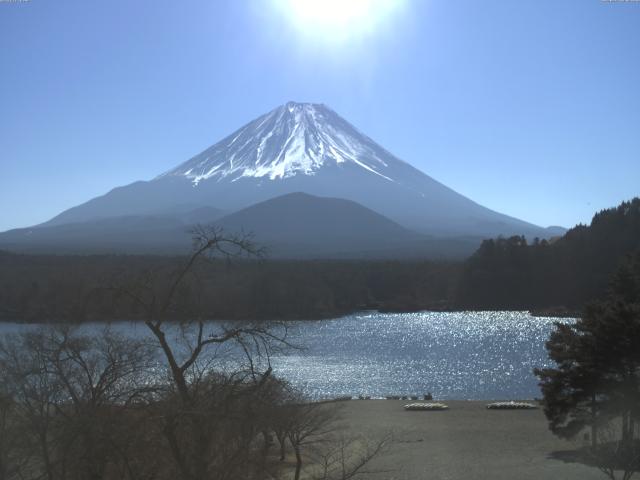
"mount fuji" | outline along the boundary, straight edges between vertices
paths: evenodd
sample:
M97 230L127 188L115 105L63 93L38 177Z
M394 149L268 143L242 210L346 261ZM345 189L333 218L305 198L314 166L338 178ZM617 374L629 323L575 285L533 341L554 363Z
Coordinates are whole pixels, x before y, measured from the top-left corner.
M301 192L315 197L341 199L354 202L396 224L401 230L437 238L464 237L469 238L492 237L500 235L519 235L547 237L558 233L488 209L458 193L396 157L359 131L327 106L320 104L289 102L259 117L187 161L149 181L141 181L113 189L106 194L63 212L44 224L28 229L16 230L0 235L0 247L9 233L13 243L19 243L21 234L45 238L48 229L55 229L58 241L64 243L64 225L74 225L73 231L77 233L80 224L95 225L106 221L115 229L119 218L127 218L130 226L132 217L173 218L172 228L176 229L175 218L180 217L180 225L185 224L184 218L197 219L197 212L213 208L229 214L283 195ZM278 215L277 211L270 209L271 215ZM242 227L250 231L251 224Z

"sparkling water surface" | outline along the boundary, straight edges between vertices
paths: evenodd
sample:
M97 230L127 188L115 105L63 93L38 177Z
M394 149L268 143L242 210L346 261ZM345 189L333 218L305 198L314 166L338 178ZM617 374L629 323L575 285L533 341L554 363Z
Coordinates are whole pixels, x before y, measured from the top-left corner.
M528 399L541 396L532 368L549 365L544 345L556 321L569 322L574 320L532 316L526 312L443 312L391 313L365 312L331 320L290 322L289 341L304 348L274 355L271 360L275 374L288 380L314 398L330 398L340 396L357 396L422 395L430 392L437 399ZM146 335L145 326L118 321L113 328L135 335ZM27 328L16 324L0 324L0 334ZM87 328L99 328L95 323Z

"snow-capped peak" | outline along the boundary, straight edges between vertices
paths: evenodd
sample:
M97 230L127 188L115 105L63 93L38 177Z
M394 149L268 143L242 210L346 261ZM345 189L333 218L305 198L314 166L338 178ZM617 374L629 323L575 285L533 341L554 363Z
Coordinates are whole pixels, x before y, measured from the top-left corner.
M251 122L216 144L174 169L159 176L183 176L188 178L196 185L204 180L211 179L233 181L246 177L253 177L273 180L284 179L298 175L314 175L324 166L354 164L373 174L393 182L392 177L388 175L388 163L390 159L399 161L323 104L288 102Z

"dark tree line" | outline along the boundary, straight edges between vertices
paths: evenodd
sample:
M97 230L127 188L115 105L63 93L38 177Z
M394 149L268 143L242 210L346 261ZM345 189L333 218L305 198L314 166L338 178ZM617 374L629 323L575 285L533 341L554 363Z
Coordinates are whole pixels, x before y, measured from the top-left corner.
M500 238L484 241L476 253L465 262L459 282L455 303L461 307L487 309L551 309L555 308L577 311L592 299L601 297L605 292L611 276L627 255L640 249L640 198L635 198L614 208L597 212L589 226L580 225L570 230L562 237L554 241L536 240L530 243L523 237Z
M225 259L215 258L197 265L198 289L193 278L186 279L177 295L175 314L183 315L197 303L203 316L210 319L307 319L332 317L364 309L413 310L440 308L449 305L459 265L448 263L392 261L293 261L235 259L230 262ZM106 287L143 276L158 278L170 274L184 259L179 257L106 255L102 256L79 256L17 255L0 253L0 319L33 322L62 320L76 322L91 320L142 319L144 315L140 305Z

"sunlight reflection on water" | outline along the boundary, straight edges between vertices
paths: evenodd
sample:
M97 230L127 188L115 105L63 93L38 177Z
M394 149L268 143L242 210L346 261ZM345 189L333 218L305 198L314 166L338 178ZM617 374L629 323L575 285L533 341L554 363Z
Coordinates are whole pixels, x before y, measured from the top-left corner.
M436 398L477 399L501 399L532 398L540 395L532 369L548 364L544 344L553 327L554 318L534 317L525 312L427 312L401 314L382 314L373 312L349 316L334 320L309 323L298 322L292 332L292 340L307 346L306 350L274 358L274 370L315 397L332 397L346 395L361 395L382 396L432 393Z
M549 364L544 346L556 320L566 322L574 320L532 316L525 312L428 312L393 314L366 312L331 320L290 322L289 340L303 349L275 355L271 360L275 374L290 381L314 399L361 395L379 397L390 395L422 395L429 392L439 399L523 399L541 396L532 369ZM120 322L113 324L116 329L128 334L147 337L144 325ZM14 324L0 324L0 334L29 328ZM82 328L100 329L102 324L92 324ZM221 351L223 356L230 353Z

